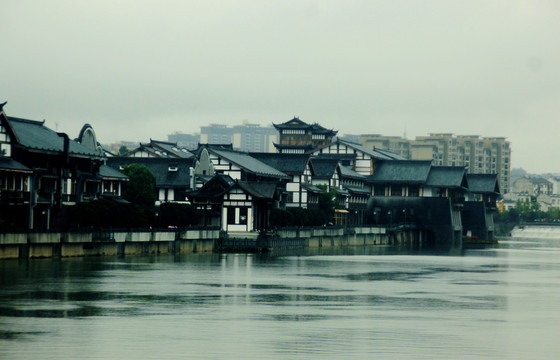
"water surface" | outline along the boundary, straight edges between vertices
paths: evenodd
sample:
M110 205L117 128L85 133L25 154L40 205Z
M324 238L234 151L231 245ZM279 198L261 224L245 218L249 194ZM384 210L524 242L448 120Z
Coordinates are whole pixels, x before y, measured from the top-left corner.
M498 247L463 251L453 255L415 252L386 247L331 249L327 253L271 255L195 255L113 258L89 258L0 262L0 358L13 359L365 359L560 359L560 239L514 239L503 240Z

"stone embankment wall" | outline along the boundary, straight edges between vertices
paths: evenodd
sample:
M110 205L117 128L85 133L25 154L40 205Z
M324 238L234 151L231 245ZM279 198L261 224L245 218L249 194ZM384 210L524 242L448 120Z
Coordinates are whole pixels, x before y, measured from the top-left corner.
M167 232L150 231L142 232L116 232L94 233L59 233L55 232L43 233L6 233L0 234L0 259L35 258L88 256L101 256L180 253L209 252L214 251L214 244L220 235L219 230L185 230L187 231Z
M406 230L402 229L395 231L389 231L383 227L354 227L350 228L323 228L282 230L278 232L278 236L282 239L287 239L296 238L305 239L306 246L310 248L349 246L387 245L408 244L416 244L422 247L423 243L422 234L415 230Z
M37 233L8 233L0 234L0 259L17 259L88 256L116 256L150 254L185 253L202 253L219 251L220 235L219 229L198 229L182 231L168 231L81 233L65 233L61 232ZM415 230L409 229L404 229L389 231L382 227L357 227L355 228L308 228L280 230L272 243L272 247L290 247L296 244L310 248L349 246L413 244L423 246L422 234Z

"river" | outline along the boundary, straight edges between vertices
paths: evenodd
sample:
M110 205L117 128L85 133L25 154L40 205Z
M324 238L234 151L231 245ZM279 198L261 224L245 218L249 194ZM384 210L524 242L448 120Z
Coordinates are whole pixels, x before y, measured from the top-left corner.
M381 246L366 248L331 249L300 254L250 254L158 256L147 257L54 259L0 262L0 358L5 359L481 359L560 359L560 230L558 237L536 238L515 237L502 240L496 247L466 250L451 254L410 251Z

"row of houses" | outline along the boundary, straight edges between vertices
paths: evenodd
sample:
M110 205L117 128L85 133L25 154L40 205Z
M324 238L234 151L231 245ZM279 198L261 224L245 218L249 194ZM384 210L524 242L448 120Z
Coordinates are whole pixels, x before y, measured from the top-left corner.
M500 192L496 176L491 174L467 174L465 168L448 166L433 166L430 161L410 161L383 149L369 149L359 144L335 138L336 132L315 124L309 125L297 118L276 126L280 133L279 153L255 153L235 151L231 145L199 144L197 149L182 148L175 143L151 140L124 156L111 156L100 147L91 126L85 125L77 139L71 140L68 135L49 130L43 122L8 117L2 109L0 113L2 154L0 168L3 220L13 225L31 229L55 227L69 207L78 202L101 198L117 199L127 178L121 172L126 165L134 163L148 167L156 177L157 205L166 202L188 203L198 207L205 225L216 225L227 231L257 231L269 228L271 210L277 208L317 208L320 193L334 191L337 215L333 225L396 224L403 221L424 226L444 226L452 236L470 235L488 238L492 236L493 227L491 218ZM475 218L483 221L473 222Z
M65 218L69 206L101 197L117 198L121 195L122 183L128 179L123 174L106 165L106 156L99 146L93 128L86 123L76 139L71 139L67 134L54 131L45 126L45 121L36 121L7 116L3 110L5 103L0 105L0 219L4 228L49 229L56 226Z
M336 225L388 224L409 220L409 224L421 221L424 207L435 208L443 206L443 211L447 220L440 220L455 234L463 234L487 238L492 237L493 225L492 215L496 210L496 201L500 192L496 174L467 174L465 167L433 166L432 162L407 160L391 152L380 149L369 149L357 143L334 138L335 132L326 131L316 124L310 126L295 118L286 123L274 126L281 131L279 153L256 153L235 151L231 145L201 145L189 155L172 143L163 144L153 140L132 151L129 158L109 158L107 164L117 169L134 162L149 166L158 162L169 164L169 170L165 172L165 166L153 170L157 177L163 179L183 161L184 174L189 167L189 179L184 178L182 187L173 189L174 195L170 196L170 185L158 180L160 202L170 200L190 202L203 212L205 224L219 225L223 230L249 231L262 230L268 226L268 217L272 208L313 208L318 206L319 195L326 189L336 191L337 216L332 223ZM422 224L429 227L436 220L424 218ZM282 131L286 132L290 139L282 141ZM175 148L176 155L162 149ZM320 133L311 136L307 131Z
M547 195L560 195L559 186L560 182L558 178L553 177L546 179L542 177L533 177L525 176L515 180L513 184L513 192L519 194L523 194L531 196L537 196L542 194Z
M513 184L513 191L503 195L502 202L503 210L509 210L515 208L518 201L523 201L536 202L539 206L539 210L546 212L552 209L560 209L560 177L550 175L548 176L524 176L515 180Z

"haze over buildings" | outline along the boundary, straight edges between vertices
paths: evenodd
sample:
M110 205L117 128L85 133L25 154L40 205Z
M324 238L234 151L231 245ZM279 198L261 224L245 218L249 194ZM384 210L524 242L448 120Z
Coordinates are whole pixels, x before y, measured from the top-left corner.
M511 154L512 150L510 142L501 137L488 138L475 135L458 135L443 133L435 133L424 136L417 136L415 140L410 140L400 137L390 137L379 135L360 135L360 143L369 148L376 147L389 150L408 159L415 160L431 160L434 165L441 166L461 166L466 168L470 174L498 174L498 182L503 192L508 192L511 184Z
M345 134L341 139L361 144L369 149L386 149L405 159L414 160L430 160L434 166L456 166L465 167L470 174L498 174L499 185L503 192L508 192L512 184L511 171L511 143L504 137L484 137L477 135L466 135L442 133L434 133L411 140L397 136L386 136L378 134L367 134L357 135ZM198 144L231 144L234 149L251 152L309 153L315 146L329 144L337 134L336 130L325 128L319 124L309 124L295 117L293 119L281 124L274 124L274 127L264 127L246 123L232 127L222 124L213 124L201 127L201 134L173 134L168 136L168 140L194 150Z
M176 129L190 134L209 124L238 125L243 118L262 126L284 122L295 116L343 133L400 135L406 132L412 138L433 133L478 134L483 137L504 137L513 144L512 167L522 167L531 172L560 172L560 147L556 146L560 109L560 51L558 44L560 3L553 1L527 1L491 0L482 2L402 1L270 1L200 2L165 0L159 1L88 1L53 0L48 2L8 1L0 2L2 43L0 101L9 101L6 110L15 116L46 121L46 126L77 135L84 122L93 125L101 142L163 140Z

